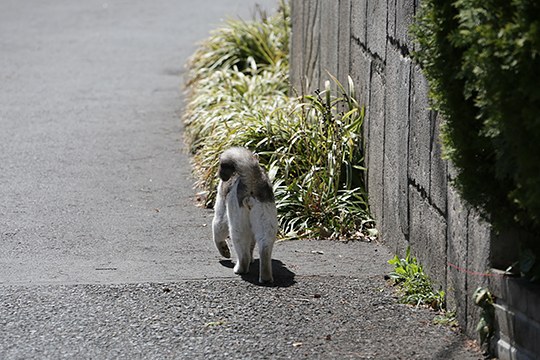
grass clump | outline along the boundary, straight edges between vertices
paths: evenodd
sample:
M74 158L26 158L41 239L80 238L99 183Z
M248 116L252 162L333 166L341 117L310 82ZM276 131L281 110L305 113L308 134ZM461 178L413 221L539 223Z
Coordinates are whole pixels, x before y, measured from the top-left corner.
M410 252L410 248L407 248L406 257L400 259L397 255L387 263L394 265L394 271L389 274L390 279L392 279L395 285L399 285L400 302L417 306L422 305L428 306L438 311L444 310L444 306L445 292L441 290L439 291L434 291L431 281L428 276L424 273L422 266L418 263L416 258L411 256Z
M275 70L283 65L288 68L288 52L290 28L290 10L285 1L281 1L277 15L268 17L263 11L259 11L259 19L256 21L228 20L225 26L212 32L210 37L198 48L189 61L189 83L197 82L218 70L234 69L243 73L254 74L267 69Z
M289 97L288 43L290 28L289 9L283 1L277 15L267 18L263 13L260 20L252 22L229 21L226 27L215 31L189 61L188 102L184 118L186 139L193 156L197 185L206 192L206 206L212 206L215 196L218 161L221 152L231 146L245 146L258 153L261 165L267 169L273 182L282 236L286 238L312 237L342 239L375 235L369 214L364 187L363 146L361 132L364 114L363 109L354 99L354 87L351 80L346 89L334 79L339 94L332 93L329 81L322 91L317 90L312 96Z
M335 80L343 95L339 98L331 95L330 82L326 82L324 91L292 100L295 106L292 112L277 114L277 119L281 117L285 126L281 127L279 137L273 136L263 139L256 145L270 148L268 159L271 173L276 173L276 185L275 189L282 228L287 237L309 236L338 239L359 238L373 234L373 223L370 219L364 186L363 148L361 132L364 116L363 108L359 107L353 96L347 94L343 87ZM350 81L348 94L354 94L354 87Z

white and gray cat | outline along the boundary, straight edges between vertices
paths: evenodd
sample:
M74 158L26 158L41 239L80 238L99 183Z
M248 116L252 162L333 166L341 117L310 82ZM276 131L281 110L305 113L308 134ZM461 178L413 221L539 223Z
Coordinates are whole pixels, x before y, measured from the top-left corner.
M226 239L229 235L237 256L237 261L234 267L235 274L246 274L252 261L255 244L258 246L260 262L259 283L273 283L272 264L272 252L277 232L277 213L272 185L267 174L259 164L257 156L247 149L240 147L234 147L224 151L220 157L219 174L220 181L218 187L213 224L213 239L220 254L226 258L230 258L231 254Z

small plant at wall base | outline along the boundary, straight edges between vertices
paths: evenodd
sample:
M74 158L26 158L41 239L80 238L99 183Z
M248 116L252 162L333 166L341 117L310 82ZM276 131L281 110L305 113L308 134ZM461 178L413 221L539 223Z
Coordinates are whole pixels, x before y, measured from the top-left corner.
M424 273L422 266L418 263L416 258L411 256L410 248L407 248L405 258L399 258L397 255L392 259L387 262L394 266L394 270L388 275L395 285L399 285L400 302L417 306L422 305L428 306L438 311L444 310L444 303L445 295L444 291L434 291L431 281L428 276Z
M334 78L340 96L331 92L330 82L325 83L325 88L307 96L292 98L287 95L289 90L287 53L282 50L288 48L288 10L284 6L281 14L254 22L235 22L214 33L195 54L189 63L188 100L184 117L186 140L192 152L197 185L206 192L206 205L211 206L215 197L219 154L229 146L246 146L258 154L261 165L267 169L273 181L282 238L295 238L372 239L377 235L369 213L363 181L365 176L362 130L364 110L354 99L354 86L350 78L346 89ZM221 46L236 48L244 37L257 38L244 47L240 53L230 50L237 55L225 58ZM261 57L260 52L274 55Z
M414 56L421 65L430 85L432 106L446 118L442 130L445 156L452 161L458 172L455 184L464 198L498 229L518 226L533 234L534 240L521 245L535 254L537 259L540 254L540 85L540 2L525 0L503 1L457 0L424 0L412 30L418 46ZM540 275L540 264L525 269L531 278Z

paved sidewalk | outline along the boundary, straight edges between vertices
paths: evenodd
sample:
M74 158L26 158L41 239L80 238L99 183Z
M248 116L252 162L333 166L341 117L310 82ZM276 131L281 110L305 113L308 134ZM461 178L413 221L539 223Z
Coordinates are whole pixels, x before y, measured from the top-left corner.
M343 243L310 241L278 243L275 250L276 287L257 286L255 270L244 278L233 275L231 262L220 259L211 241L210 226L212 211L195 207L189 160L181 140L181 88L183 64L199 42L227 16L251 18L254 0L186 0L129 1L9 0L0 2L0 244L0 359L121 358L167 359L360 358L481 359L465 338L448 328L432 324L433 312L397 304L391 288L383 281L391 255L384 246L374 243ZM256 1L271 9L275 1Z

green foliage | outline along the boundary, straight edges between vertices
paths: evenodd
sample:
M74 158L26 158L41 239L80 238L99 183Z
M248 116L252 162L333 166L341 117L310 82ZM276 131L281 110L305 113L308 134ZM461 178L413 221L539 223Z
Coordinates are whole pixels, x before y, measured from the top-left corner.
M433 321L434 324L448 326L453 327L457 327L459 326L458 322L456 318L456 311L444 311L437 315L436 315Z
M279 126L266 136L261 138L255 145L270 166L270 172L276 176L275 190L281 226L286 237L328 237L337 239L369 236L373 234L373 221L370 219L364 185L363 149L361 131L364 113L352 96L347 95L340 83L335 80L343 95L341 98L332 96L329 81L324 91L298 99L293 99L294 108L292 112L275 111L274 116ZM354 93L351 81L348 93ZM250 136L256 138L256 133Z
M540 2L532 0L424 0L421 6L413 32L419 46L415 56L422 66L431 88L431 97L434 108L443 114L446 121L442 130L445 154L456 166L458 174L455 182L465 199L477 209L499 229L517 224L536 234L540 234L540 108Z
M340 96L332 95L329 82L323 91L299 98L290 98L287 94L289 90L287 53L282 49L288 49L288 11L285 5L277 16L252 23L231 21L226 28L216 31L195 54L189 64L189 94L184 118L186 139L193 154L195 172L198 179L197 185L207 192L207 205L211 205L215 197L218 161L221 152L231 146L245 146L258 153L262 166L267 169L274 184L280 226L285 238L312 237L349 238L375 235L364 191L363 143L361 137L364 112L354 99L354 88L351 80L347 90L335 80ZM258 40L245 45L246 35L256 32ZM241 51L236 48L243 43ZM231 47L228 51L222 47Z
M392 259L387 262L394 266L394 271L388 275L400 289L400 301L407 304L417 305L426 305L431 307L436 310L443 310L445 294L442 290L438 291L434 291L430 279L424 272L422 266L418 264L417 259L411 256L409 247L407 249L405 258L399 258L397 255Z

